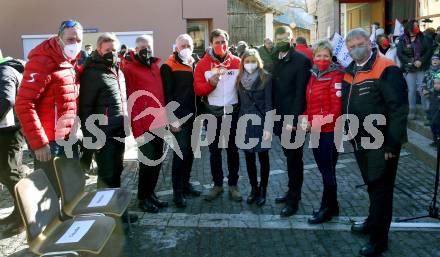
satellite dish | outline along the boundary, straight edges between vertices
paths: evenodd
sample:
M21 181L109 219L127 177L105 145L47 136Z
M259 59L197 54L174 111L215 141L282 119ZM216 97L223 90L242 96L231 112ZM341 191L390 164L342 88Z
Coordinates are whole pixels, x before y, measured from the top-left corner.
M295 26L297 26L295 22L290 23L289 26L293 29L297 27Z

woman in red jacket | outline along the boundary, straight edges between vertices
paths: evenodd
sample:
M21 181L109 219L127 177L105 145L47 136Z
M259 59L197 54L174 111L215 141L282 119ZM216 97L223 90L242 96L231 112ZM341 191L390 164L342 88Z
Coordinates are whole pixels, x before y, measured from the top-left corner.
M322 175L324 187L321 204L319 211L314 213L312 217L307 221L311 224L319 224L329 220L334 216L339 216L339 208L337 200L337 189L335 169L337 161L338 155L334 140L334 131L336 119L340 116L342 111L341 94L341 85L343 77L343 73L339 66L332 62L332 45L327 41L320 41L315 45L313 55L314 65L311 72L311 77L308 84L306 94L306 100L307 104L305 114L308 118L308 130L320 133L318 148L313 148L313 152L315 160ZM325 121L331 121L326 124Z

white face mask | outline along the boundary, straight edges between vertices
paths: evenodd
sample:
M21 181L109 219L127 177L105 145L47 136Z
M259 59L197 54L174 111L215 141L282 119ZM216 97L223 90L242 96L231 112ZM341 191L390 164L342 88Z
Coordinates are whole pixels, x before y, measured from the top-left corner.
M244 64L244 67L247 72L251 74L252 73L256 70L258 66L257 65L256 63L246 63L248 64Z
M78 54L80 53L82 45L79 43L73 43L75 44L64 45L64 54L70 59L75 59Z
M180 49L179 56L183 61L188 61L192 55L192 50L190 48L186 48L181 50Z

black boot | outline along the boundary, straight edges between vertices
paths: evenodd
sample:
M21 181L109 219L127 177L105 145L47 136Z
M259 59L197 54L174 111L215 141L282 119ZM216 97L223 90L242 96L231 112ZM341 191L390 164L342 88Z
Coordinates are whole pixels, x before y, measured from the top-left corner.
M255 203L253 202L257 201L259 194L259 188L256 186L252 186L251 192L250 193L247 199L247 203L250 204Z
M267 187L265 187L261 186L259 190L260 190L260 196L258 198L256 202L257 206L263 206L265 204L266 200L266 195Z
M159 211L159 208L152 202L150 198L146 198L148 199L140 200L139 201L138 206L143 212L156 213Z
M175 193L174 196L173 200L177 208L186 208L187 204L186 205L186 200L183 193Z
M336 197L337 193L336 186L324 186L324 190L321 203L321 206L318 212L314 212L313 216L308 220L309 225L310 224L320 224L328 221L332 219L333 216L338 216L339 214L339 208Z
M328 198L329 204L328 203L329 207L330 213L332 216L339 216L339 205L337 199L337 186L329 186L329 200Z
M160 200L155 194L154 192L149 198L149 199L153 204L159 208L163 208L168 207L168 202Z

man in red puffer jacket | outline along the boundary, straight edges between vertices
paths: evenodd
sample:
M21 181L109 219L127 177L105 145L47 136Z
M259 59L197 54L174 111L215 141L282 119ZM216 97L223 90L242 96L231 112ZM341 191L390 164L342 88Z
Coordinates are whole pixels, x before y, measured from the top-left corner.
M313 145L312 148L314 157L323 179L323 192L320 210L314 213L312 217L307 221L311 224L319 224L329 220L334 216L339 216L339 207L337 199L336 166L338 154L334 138L335 122L342 112L341 89L344 74L341 68L332 62L332 47L329 41L324 40L317 43L314 48L314 64L311 73L306 92L306 110L304 114L308 116L309 127L308 129L315 133L319 133L319 146Z
M81 49L83 34L82 25L75 20L63 21L59 29L58 36L47 39L32 50L28 56L29 60L25 67L22 83L18 90L15 107L18 118L22 126L25 137L35 155L35 169L41 168L45 171L55 190L59 191L51 160L56 156L65 156L64 149L55 140L65 139L69 137L77 112L77 99L79 91L79 83L75 68L76 58Z
M229 34L225 31L220 29L216 29L211 32L210 39L211 46L197 65L194 74L194 90L196 95L203 97L204 109L206 113L211 114L215 116L217 125L214 141L209 145L211 173L213 178L214 186L205 197L205 200L211 201L220 196L223 192L223 174L221 153L223 147L220 133L225 114L232 116L229 137L225 137L227 144L226 152L228 161L228 178L229 194L231 199L238 202L242 200L242 196L238 189L237 185L239 177L239 155L235 140L238 118L238 96L236 82L238 76L241 60L237 57L232 55L228 50L228 46Z

